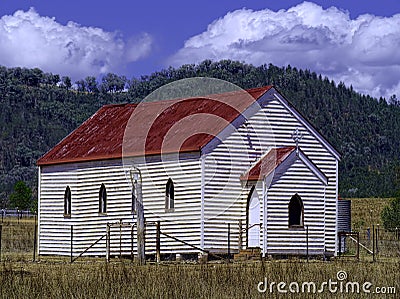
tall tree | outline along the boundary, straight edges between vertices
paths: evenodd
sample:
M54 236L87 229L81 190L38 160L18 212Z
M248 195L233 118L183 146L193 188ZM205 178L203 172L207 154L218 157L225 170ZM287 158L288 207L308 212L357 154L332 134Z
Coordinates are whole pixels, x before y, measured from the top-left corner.
M86 88L85 81L81 79L81 80L76 81L75 83L77 87L77 91L81 92L85 92L86 90Z
M100 90L98 90L96 78L93 76L87 76L85 79L85 84L87 91L92 92L97 92Z
M102 78L101 90L105 93L110 92L112 93L119 92L123 91L127 82L127 80L125 76L119 76L113 73L109 73Z
M385 229L392 231L396 229L400 229L400 192L398 192L397 197L393 200L390 203L390 204L383 209L381 216Z
M71 78L67 76L63 76L61 80L61 86L68 90L72 87L72 83Z
M21 181L18 181L14 186L14 191L10 195L9 199L11 207L18 208L24 210L25 210L31 207L32 203L32 190L27 186L25 182Z

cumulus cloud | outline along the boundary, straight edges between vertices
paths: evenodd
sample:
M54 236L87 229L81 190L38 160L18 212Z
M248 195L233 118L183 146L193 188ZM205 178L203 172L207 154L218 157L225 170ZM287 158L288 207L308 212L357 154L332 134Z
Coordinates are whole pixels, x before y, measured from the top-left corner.
M117 72L124 64L135 61L144 57L150 52L152 44L152 37L145 33L133 39L126 40L116 32L107 32L100 28L90 27L85 27L73 22L69 22L65 25L60 24L53 18L40 16L32 7L29 11L17 11L12 15L6 15L0 18L0 64L10 67L21 66L31 68L38 67L46 71L70 76L74 79L79 79L85 76L103 74L109 72Z
M268 9L257 11L242 9L227 13L224 17L216 20L208 26L206 31L187 40L179 51L169 59L169 63L176 66L186 63L197 63L205 59L233 59L257 65L270 63L281 66L289 64L301 68L307 68L311 70L328 76L336 81L343 81L348 87L351 83L354 88L360 92L369 94L377 97L382 96L388 97L394 93L400 96L400 13L389 17L381 17L367 14L359 16L355 19L351 19L348 12L332 7L325 9L316 4L308 2L303 3L288 9L275 12Z

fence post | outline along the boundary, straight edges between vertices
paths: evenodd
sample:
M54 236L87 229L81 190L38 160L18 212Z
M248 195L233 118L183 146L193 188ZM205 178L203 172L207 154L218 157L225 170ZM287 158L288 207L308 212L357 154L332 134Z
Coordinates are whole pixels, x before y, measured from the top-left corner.
M120 227L119 246L119 257L121 260L122 256L122 219L120 219L119 223Z
M309 227L307 224L306 229L306 249L307 263L309 260Z
M376 253L378 256L379 252L379 245L378 247L379 243L378 245L379 241L378 243L379 239L379 224L377 224L376 232L375 237L376 235L376 243L375 241L376 247Z
M239 238L238 242L239 252L242 248L242 220L239 220Z
M228 261L230 261L230 223L228 223Z
M141 183L136 183L137 187L136 186L137 194L137 244L138 264L141 265L145 265L145 226L144 211L142 193L142 187Z
M373 253L373 262L375 262L375 227L376 226L372 225L372 230L373 236L372 234L373 247L372 245L373 251L372 249Z
M109 262L110 260L110 226L108 222L107 221L106 232L106 262Z
M133 263L134 260L133 246L134 230L134 223L132 223L131 230L131 259Z
M37 216L35 212L34 219L34 236L33 253L33 261L34 263L36 259L37 241Z
M70 261L72 264L73 260L73 225L71 225L70 236Z
M160 237L161 233L160 226L160 221L158 220L156 224L156 262L159 263L160 263L161 259L161 242Z

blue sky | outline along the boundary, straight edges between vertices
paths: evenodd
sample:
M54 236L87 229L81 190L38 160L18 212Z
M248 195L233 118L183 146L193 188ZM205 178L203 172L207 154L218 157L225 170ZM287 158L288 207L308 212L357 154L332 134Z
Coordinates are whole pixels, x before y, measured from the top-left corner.
M279 66L288 65L307 68L354 87L358 91L376 96L400 95L400 0L367 1L363 0L311 1L307 2L290 0L218 1L143 1L117 0L104 2L88 0L78 1L24 1L0 1L0 64L10 67L39 67L45 71L71 76L75 81L89 75L99 76L108 72L113 72L130 78L148 74L171 65L176 67L185 63L196 63L205 59L233 59L254 64L272 63Z

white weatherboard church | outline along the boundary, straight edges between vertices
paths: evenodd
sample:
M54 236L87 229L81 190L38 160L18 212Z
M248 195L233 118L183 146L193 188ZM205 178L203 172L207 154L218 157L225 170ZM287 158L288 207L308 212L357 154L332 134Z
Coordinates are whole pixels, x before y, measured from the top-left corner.
M89 119L38 160L39 172L39 208L38 249L40 255L69 255L71 248L71 224L73 228L73 254L77 255L105 234L107 223L123 222L128 223L136 222L132 181L129 174L133 166L141 170L143 199L146 222L146 254L155 254L155 229L152 223L159 220L163 232L211 253L226 253L228 248L227 227L230 223L230 251L235 252L248 248L260 248L262 256L281 255L314 255L334 256L337 251L338 162L341 157L331 144L271 85L241 93L232 92L208 97L180 99L134 104L108 105L101 108ZM199 250L164 236L161 239L161 252L167 254L198 254ZM102 238L85 255L102 256L106 255L106 241ZM124 239L120 246L129 252L131 244ZM113 242L119 242L116 234Z

